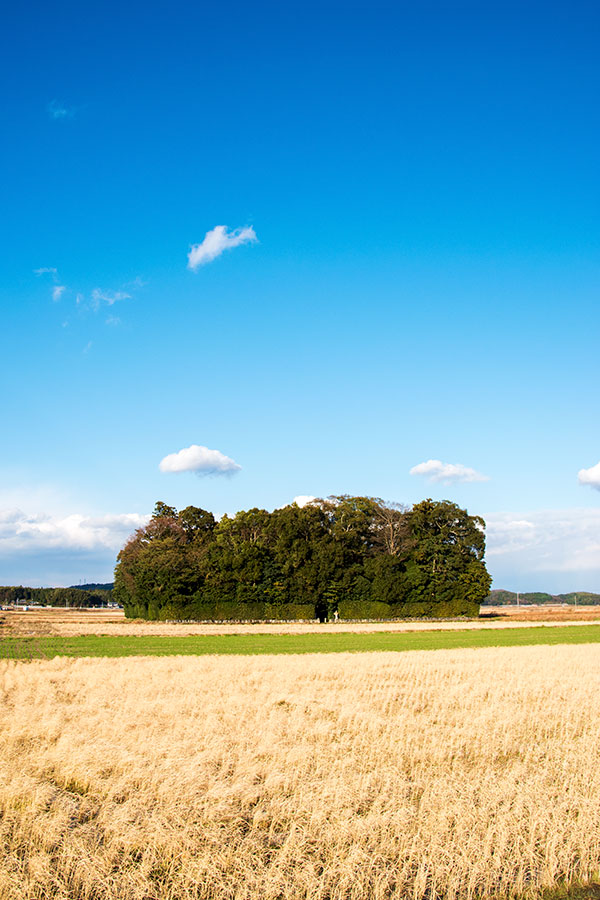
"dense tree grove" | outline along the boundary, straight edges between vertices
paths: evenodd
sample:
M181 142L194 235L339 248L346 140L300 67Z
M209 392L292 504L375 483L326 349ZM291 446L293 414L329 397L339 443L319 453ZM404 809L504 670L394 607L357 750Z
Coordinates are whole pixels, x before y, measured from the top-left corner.
M485 547L484 522L451 502L426 500L409 509L374 498L343 496L314 501L301 508L294 504L269 512L256 508L216 521L210 512L191 506L179 512L159 501L147 526L138 530L120 552L115 572L114 599L124 606L127 616L164 620L291 619L336 618L344 619L476 615L489 590L491 581L483 561Z

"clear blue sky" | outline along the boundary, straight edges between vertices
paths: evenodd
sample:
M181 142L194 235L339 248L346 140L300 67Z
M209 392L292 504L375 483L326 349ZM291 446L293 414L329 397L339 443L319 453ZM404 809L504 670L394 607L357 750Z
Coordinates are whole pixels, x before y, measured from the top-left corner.
M5 15L0 62L3 83L1 341L3 437L0 452L0 583L65 584L84 580L111 580L116 548L159 498L180 507L193 503L219 514L253 506L275 507L299 495L368 494L410 503L428 496L453 500L489 520L489 567L498 588L600 590L600 473L578 484L578 472L600 461L599 370L600 202L599 5L576 3L182 4L15 5ZM233 476L159 472L162 458L194 444L218 450L243 467ZM187 267L189 249L217 226L252 227L258 239L227 250L195 271ZM432 482L409 470L430 459L471 468L490 480Z

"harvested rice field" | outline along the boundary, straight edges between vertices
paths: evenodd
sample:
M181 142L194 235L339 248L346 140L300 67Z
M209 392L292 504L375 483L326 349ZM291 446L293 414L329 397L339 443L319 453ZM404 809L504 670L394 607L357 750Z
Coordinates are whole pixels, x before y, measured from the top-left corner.
M585 644L445 650L430 652L39 660L0 663L0 899L83 898L90 900L179 900L185 898L359 900L437 900L550 897L567 886L588 885L577 896L594 896L600 862L600 645Z
M170 623L126 619L121 609L31 608L27 610L0 610L0 636L58 635L67 637L90 635L125 636L171 636L225 634L264 634L357 633L486 629L514 627L525 627L529 625L586 624L600 621L600 606L505 606L501 607L483 607L479 619L454 621L443 620L433 621L412 620L392 622L343 622L320 624L307 622L253 623L196 623L192 622Z

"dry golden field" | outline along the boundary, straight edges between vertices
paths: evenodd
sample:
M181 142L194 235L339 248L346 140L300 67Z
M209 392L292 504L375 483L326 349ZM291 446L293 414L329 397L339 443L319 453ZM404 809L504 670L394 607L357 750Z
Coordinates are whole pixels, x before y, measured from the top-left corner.
M556 625L573 623L586 624L600 620L600 606L567 606L531 607L485 607L479 620L463 621L440 621L366 622L362 623L342 622L324 624L306 623L178 623L174 624L125 619L122 610L35 609L27 611L0 611L0 636L55 635L71 636L91 634L102 634L118 636L137 635L172 636L179 635L210 634L285 633L289 634L354 632L358 633L457 629L522 627L534 624Z
M553 605L543 605L519 606L515 605L494 607L490 606L482 607L481 612L484 617L493 616L500 616L502 621L514 622L519 621L531 623L540 622L548 623L553 622L574 622L591 621L600 619L600 605L585 606L561 604Z
M190 897L235 900L359 900L535 897L562 880L594 881L600 865L600 653L598 644L423 652L293 656L66 659L28 663L0 662L0 899L179 900Z

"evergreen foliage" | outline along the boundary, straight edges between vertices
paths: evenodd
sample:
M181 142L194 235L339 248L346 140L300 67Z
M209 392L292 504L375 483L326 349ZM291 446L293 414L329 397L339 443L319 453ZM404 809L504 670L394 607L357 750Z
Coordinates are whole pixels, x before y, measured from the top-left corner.
M343 495L315 501L301 508L294 504L271 512L256 508L216 521L210 512L190 506L180 512L159 501L149 524L136 532L120 552L115 571L114 599L123 605L127 617L163 620L367 619L382 619L412 616L442 617L478 614L480 604L488 594L491 580L484 565L484 522L451 502L426 500L409 509L374 498Z

